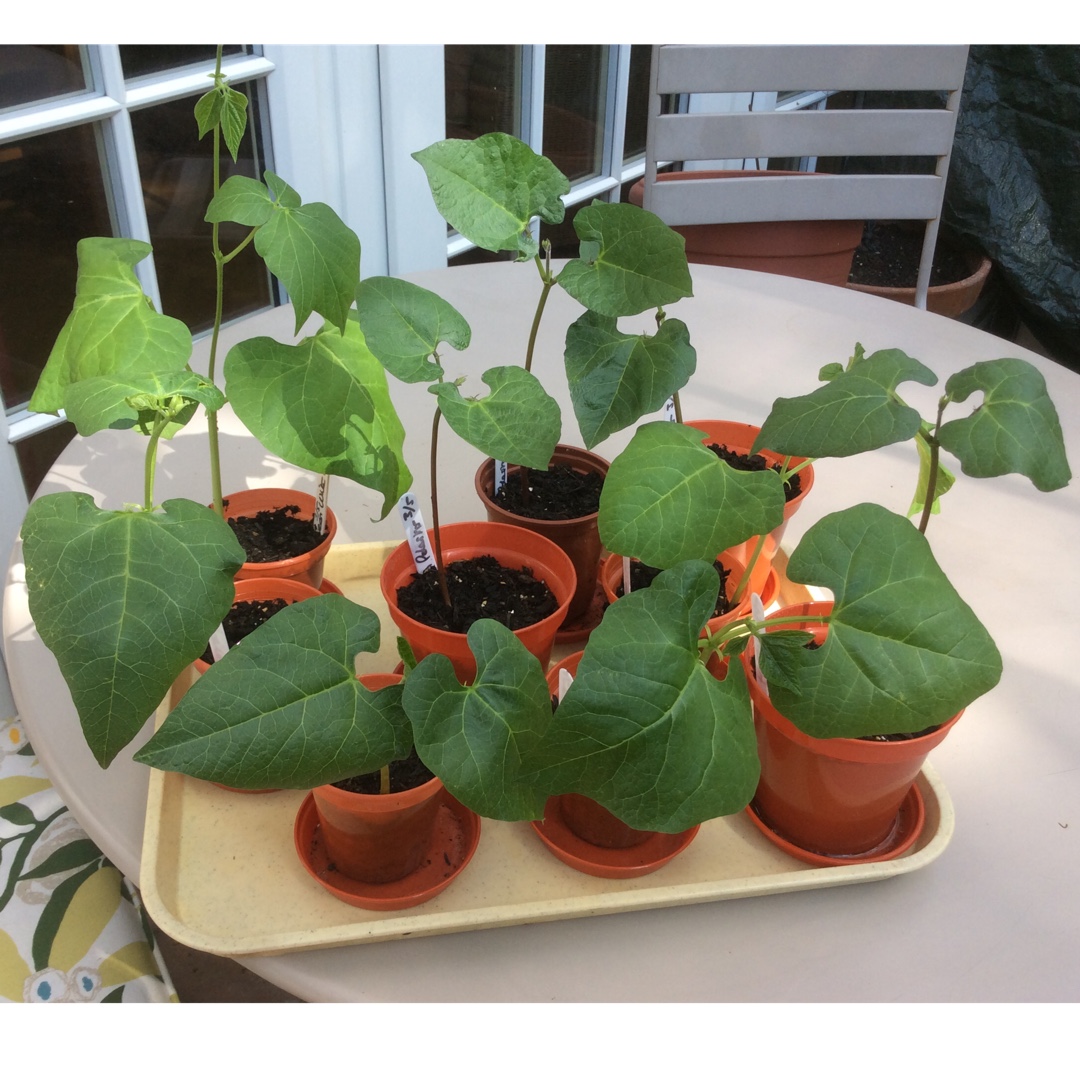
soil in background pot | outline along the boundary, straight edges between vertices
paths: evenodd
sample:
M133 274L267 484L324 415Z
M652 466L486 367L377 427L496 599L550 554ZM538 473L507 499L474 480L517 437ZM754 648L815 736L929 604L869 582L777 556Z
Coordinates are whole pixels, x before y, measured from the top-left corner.
M641 589L649 587L662 570L632 559L630 566L630 576L631 590L635 592ZM727 581L730 571L717 560L712 564L719 577L719 586L716 606L710 618L714 618L727 614L733 607L727 597ZM614 591L619 598L624 595L623 585L619 583Z
M324 538L317 533L311 520L298 517L301 509L297 504L269 510L262 510L251 516L226 519L246 552L246 561L256 563L280 561L296 557L314 549Z
M881 222L869 222L866 227L862 243L855 253L849 280L856 284L895 288L916 288L923 241L923 232ZM973 272L969 260L961 251L939 239L932 263L930 286L948 285L966 278Z
M567 464L558 464L546 470L526 469L524 491L519 475L510 478L492 498L503 510L525 517L541 520L569 520L597 513L604 477L595 473L582 473Z
M402 612L414 620L439 629L464 634L480 618L492 618L513 630L523 629L552 615L558 608L558 601L545 583L537 579L529 567L514 569L502 566L493 556L486 555L450 563L446 568L447 585L452 606L448 610L443 599L436 570L432 568L414 577L409 584L398 589L397 599Z
M780 464L770 465L762 455L758 454L749 455L732 450L725 445L720 445L713 443L707 447L731 467L741 471L763 471L770 468L779 473L782 469ZM801 492L801 481L799 473L795 473L784 483L785 501L789 502L796 498Z
M231 648L278 612L288 605L288 601L278 598L253 601L239 601L233 604L222 623L227 641ZM211 665L214 660L209 644L200 659Z
M389 766L390 780L390 793L393 794L419 787L433 779L435 775L421 762L414 748L407 758L391 762ZM381 783L380 772L377 771L344 779L333 784L336 788L356 794L375 795L380 794Z

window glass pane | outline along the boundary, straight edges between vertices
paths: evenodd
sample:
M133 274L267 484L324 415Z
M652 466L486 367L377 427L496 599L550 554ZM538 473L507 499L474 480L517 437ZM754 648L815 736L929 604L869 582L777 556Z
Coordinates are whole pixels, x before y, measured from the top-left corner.
M572 182L599 174L600 170L603 130L606 67L604 63L605 45L551 45L545 51L545 94L543 151Z
M112 235L113 229L103 180L97 126L84 125L46 134L42 134L0 146L0 310L0 393L8 410L27 403L54 342L73 304L77 269L76 244L83 236Z
M19 464L27 497L32 498L58 456L77 433L74 424L64 421L51 428L23 440L15 444L16 458Z
M0 111L21 106L31 102L47 100L86 90L91 83L84 65L84 57L79 45L0 45Z
M124 76L129 79L201 62L209 64L212 71L216 55L216 45L120 45L119 49ZM223 57L246 55L252 51L249 45L224 45Z
M183 321L195 332L211 327L214 318L215 280L211 243L212 227L203 220L213 188L213 139L209 134L200 141L193 113L196 98L192 96L133 112L131 117L163 311ZM225 267L225 316L228 320L272 304L268 275L251 244ZM243 83L235 88L249 96L249 122L235 165L223 147L221 181L235 173L261 178L263 167L259 147L252 134L259 132L256 88ZM221 247L226 253L242 241L249 231L245 226L222 224L220 231Z
M471 139L490 132L499 131L520 136L520 81L521 47L509 45L446 45L444 51L446 118L446 138Z
M629 162L644 155L646 146L651 59L652 45L632 45L631 49L630 66L627 95L624 149L624 162Z

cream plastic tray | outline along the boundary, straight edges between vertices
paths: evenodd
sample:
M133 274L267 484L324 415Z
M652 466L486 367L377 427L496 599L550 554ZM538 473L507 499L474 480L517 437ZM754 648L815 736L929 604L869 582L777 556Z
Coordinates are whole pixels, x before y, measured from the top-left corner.
M940 855L950 841L955 823L951 801L936 773L927 765L917 780L927 809L923 834L906 854L892 861L816 869L780 851L763 836L744 813L706 822L691 845L668 865L647 877L625 880L598 879L568 868L550 854L529 824L483 820L479 846L472 861L445 892L422 906L398 912L371 912L345 905L321 888L301 866L293 845L293 822L305 792L289 791L260 795L235 794L178 774L151 771L141 876L142 898L152 919L167 934L192 948L223 955L261 955L695 903L875 881L921 869ZM378 588L378 571L393 543L339 545L327 556L326 575L350 597L380 614L385 639L377 657L365 657L364 670L391 670L397 661L393 628ZM559 656L581 646L562 646Z

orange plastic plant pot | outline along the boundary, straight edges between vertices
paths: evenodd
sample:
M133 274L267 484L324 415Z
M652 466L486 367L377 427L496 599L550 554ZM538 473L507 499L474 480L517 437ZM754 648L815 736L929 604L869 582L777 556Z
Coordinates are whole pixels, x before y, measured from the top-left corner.
M798 473L801 483L799 495L785 503L782 523L767 535L760 556L752 571L750 589L763 595L770 568L781 543L788 522L800 507L812 488L814 481L814 465L808 464ZM702 441L705 445L717 444L739 454L747 454L760 433L760 427L744 423L716 420L694 420L686 424L703 432L705 436ZM750 561L758 540L756 536L731 549L731 553L745 566ZM762 449L761 455L769 465L783 464L786 456ZM801 464L806 458L792 457L792 466Z
M804 733L778 711L753 675L748 651L743 654L752 701L762 775L752 805L759 818L779 836L808 851L831 856L857 856L883 845L896 825L900 809L931 750L942 742L962 713L922 737L897 741L878 741L853 738L818 739ZM831 610L831 602L810 602L787 606L776 614L808 615L808 622L793 627L814 631L816 639L823 640L826 629L813 618Z
M483 555L493 555L502 566L511 568L530 567L537 579L543 581L553 593L558 606L548 618L513 632L546 669L556 633L564 620L576 587L576 578L572 561L554 542L530 530L494 522L463 522L441 526L443 557L446 564ZM410 583L416 571L408 543L401 543L384 563L379 584L393 620L419 660L432 653L444 654L452 662L458 680L469 685L476 676L476 664L465 635L428 626L405 615L397 604L398 589ZM434 551L434 538L430 529L427 534L430 548Z
M326 534L317 546L307 552L293 558L268 562L245 562L235 576L238 581L253 578L293 578L319 589L323 579L323 563L337 530L337 522L333 511L326 507ZM287 506L299 506L299 512L296 516L302 519L313 520L316 503L315 497L306 493L280 488L255 488L232 494L225 498L225 519L252 517L260 511L277 509Z
M334 867L350 878L374 884L398 881L415 871L429 848L444 790L442 782L435 778L420 786L400 793L367 795L346 791L329 783L312 791L323 844ZM394 674L361 675L360 680L367 689L376 690L401 682L401 676Z
M577 585L568 610L567 620L571 622L579 618L589 606L594 595L602 548L597 526L598 512L572 519L558 520L534 519L507 511L494 501L494 459L488 458L482 463L475 476L475 489L485 508L488 521L513 525L533 531L553 541L566 553L573 563L577 579ZM606 476L610 465L607 460L587 450L559 444L556 448L550 465L568 465L580 473ZM514 482L520 471L520 466L509 466L507 482Z

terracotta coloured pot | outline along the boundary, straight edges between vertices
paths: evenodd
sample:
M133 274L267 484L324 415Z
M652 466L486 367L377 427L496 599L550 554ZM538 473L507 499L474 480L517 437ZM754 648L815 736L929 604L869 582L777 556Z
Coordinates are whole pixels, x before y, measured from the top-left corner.
M577 578L577 584L566 619L571 622L582 616L593 599L602 548L597 525L598 512L576 518L556 521L530 518L506 511L494 499L494 460L488 457L475 474L475 489L485 507L488 520L513 525L531 530L555 542L572 560ZM588 450L559 444L556 448L550 465L568 465L583 474L596 473L605 477L611 463ZM521 467L513 465L508 468L508 482L515 482Z
M610 849L625 849L645 842L655 835L652 831L638 830L627 825L612 813L591 798L578 794L566 794L555 797L563 822L575 836L594 846ZM559 693L559 672L564 669L574 675L583 653L579 651L567 657L548 672L547 679L550 692L554 697Z
M693 262L773 273L841 286L847 283L854 253L861 243L864 229L864 221L774 221L673 226L674 230L685 238L687 260ZM721 170L711 171L662 173L657 176L658 181L727 178L733 179L766 176L811 176L815 174L776 170ZM644 180L640 180L630 188L629 201L641 207L644 194Z
M491 555L508 568L530 567L537 579L543 581L554 594L558 607L549 617L513 632L546 669L556 632L564 620L576 586L576 578L572 561L554 542L530 530L493 522L462 522L441 526L443 557L446 564L483 555ZM397 599L398 589L410 583L416 571L408 543L402 543L391 554L384 564L380 577L380 586L393 620L412 648L418 661L430 653L440 653L450 658L459 681L470 684L476 675L475 660L468 646L466 635L430 627L411 618L401 611ZM429 529L427 542L434 551L434 537Z
M324 560L336 533L337 523L333 511L326 507L326 534L318 545L307 552L293 558L268 562L245 562L235 576L238 581L257 577L294 578L317 589L322 583ZM282 488L255 488L226 496L225 519L253 516L260 511L295 505L300 508L297 517L313 520L316 502L314 495Z
M312 791L323 844L331 861L339 872L359 881L376 884L398 881L415 871L429 848L444 790L442 782L435 777L419 787L402 792L385 795L368 795L349 792L328 783ZM401 682L401 675L361 675L361 682L371 691Z
M897 824L901 808L929 752L942 742L962 713L928 734L909 740L884 742L850 738L818 739L805 734L777 711L752 674L749 649L743 656L752 698L762 776L751 807L766 826L801 849L830 856L855 856L872 851L887 843ZM827 630L813 618L831 610L831 602L808 602L783 608L775 614L808 615L808 622L792 626L814 631L816 639L823 640Z
M812 463L800 471L801 489L799 495L785 503L782 524L767 535L760 555L751 575L751 590L763 595L772 562L779 548L788 522L801 506L814 484L814 469ZM686 425L696 428L706 434L702 441L707 445L717 444L746 455L760 433L760 427L737 422L713 420L693 420ZM732 549L731 553L745 566L751 559L758 537L754 537ZM770 465L783 463L784 456L764 449L761 454ZM792 457L792 463L796 465L807 459Z
M602 569L601 578L605 594L609 603L614 603L620 596L617 590L622 587L622 556L613 553L605 559ZM724 625L749 615L751 611L751 590L747 589L743 599L733 610L709 620L706 628L711 634ZM720 562L729 572L726 581L726 594L729 602L745 571L744 565L730 552L724 552L719 557ZM763 603L767 606L771 599L762 595Z

